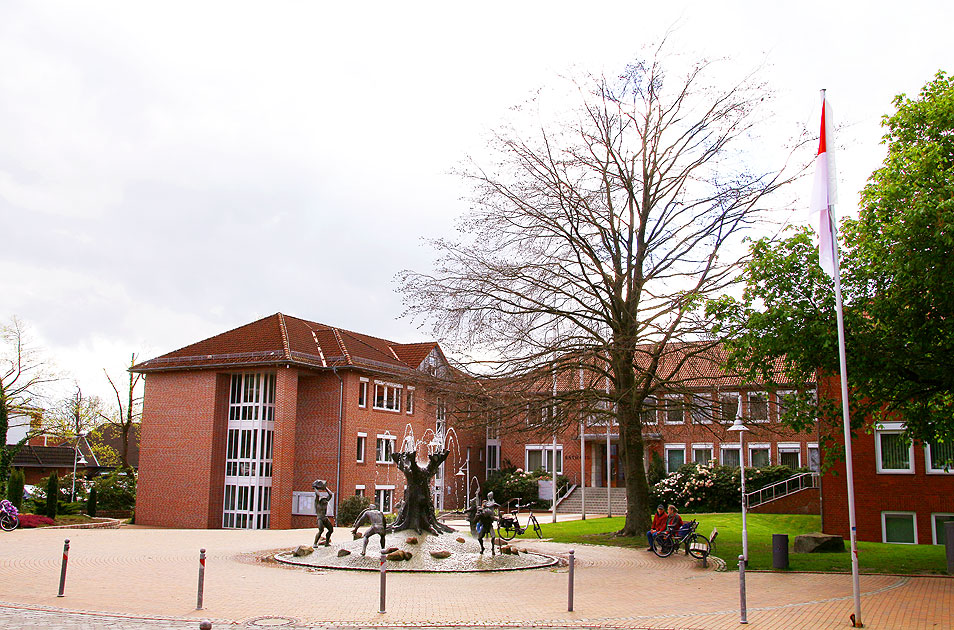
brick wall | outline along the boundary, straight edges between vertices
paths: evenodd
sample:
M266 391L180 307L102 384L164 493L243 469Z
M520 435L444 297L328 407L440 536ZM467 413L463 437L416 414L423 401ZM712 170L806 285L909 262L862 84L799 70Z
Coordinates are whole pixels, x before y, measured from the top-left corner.
M751 513L772 514L807 514L818 515L820 511L820 499L819 490L815 488L808 488L747 510Z
M216 500L213 485L222 466L216 461L216 421L217 398L227 395L227 389L220 391L217 385L219 381L213 372L188 371L150 374L145 381L145 405L143 411L140 466L137 493L136 518L139 524L170 527L199 528L216 527L220 524L210 521L210 515L215 513L214 501L221 502L221 490Z

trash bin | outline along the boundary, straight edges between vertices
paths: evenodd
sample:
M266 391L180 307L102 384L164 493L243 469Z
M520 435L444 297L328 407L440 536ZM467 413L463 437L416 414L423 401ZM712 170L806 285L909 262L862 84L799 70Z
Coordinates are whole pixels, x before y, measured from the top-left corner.
M773 558L773 569L789 569L789 545L788 540L789 538L787 534L773 534L772 538Z

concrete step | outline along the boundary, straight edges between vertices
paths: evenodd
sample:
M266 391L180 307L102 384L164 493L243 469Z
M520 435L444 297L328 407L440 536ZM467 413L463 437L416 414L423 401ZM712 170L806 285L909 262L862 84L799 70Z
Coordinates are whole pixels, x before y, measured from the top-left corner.
M607 512L607 488L597 488L587 487L585 491L586 512ZM582 513L582 495L584 490L578 487L565 499L558 505L557 513ZM610 488L612 513L625 514L627 496L625 488Z

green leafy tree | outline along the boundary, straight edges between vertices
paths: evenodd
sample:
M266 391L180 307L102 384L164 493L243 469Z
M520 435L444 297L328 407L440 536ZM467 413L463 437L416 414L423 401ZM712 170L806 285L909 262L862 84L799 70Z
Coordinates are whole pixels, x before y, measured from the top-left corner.
M942 71L914 99L902 94L894 99L895 114L883 118L888 153L882 166L872 174L862 194L859 218L841 220L843 294L851 401L855 426L869 413L878 419L895 413L904 418L908 437L926 442L954 442L954 184L954 82ZM808 383L816 373L834 375L839 371L832 280L820 270L811 233L801 229L778 243L763 239L752 244L752 259L747 269L747 285L741 300L726 298L710 303L709 310L721 320L716 332L734 337L730 359L734 367L771 383L773 364L784 363L785 373L794 382ZM798 426L811 416L812 400L802 397L786 411L786 420ZM820 414L831 419L838 418L837 410L822 400Z
M8 481L7 492L7 499L19 510L22 504L25 481L25 476L22 470L18 469L14 469Z
M94 484L90 489L87 499L86 510L87 515L91 517L95 517L97 509L97 490Z
M51 518L55 519L58 511L59 487L59 480L55 471L47 478L46 491L46 506L45 515Z

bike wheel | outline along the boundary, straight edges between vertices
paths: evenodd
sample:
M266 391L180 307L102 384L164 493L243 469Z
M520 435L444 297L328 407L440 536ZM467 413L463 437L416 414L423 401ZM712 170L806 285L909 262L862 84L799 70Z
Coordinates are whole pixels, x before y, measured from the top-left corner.
M542 529L536 518L531 516L531 518L533 529L538 538L542 539Z
M699 559L703 559L709 555L710 551L710 547L708 539L704 535L698 534L692 534L687 540L689 556Z
M511 521L507 523L498 523L497 532L498 537L504 540L509 541L515 537L517 533L515 526Z
M17 527L19 523L17 518L5 513L0 516L0 527L5 531L12 531Z
M668 536L661 536L657 535L653 540L652 551L659 557L664 558L670 556L673 552L675 548L674 542L672 538Z

